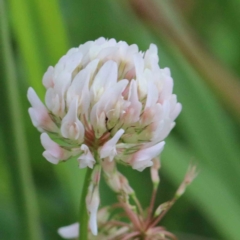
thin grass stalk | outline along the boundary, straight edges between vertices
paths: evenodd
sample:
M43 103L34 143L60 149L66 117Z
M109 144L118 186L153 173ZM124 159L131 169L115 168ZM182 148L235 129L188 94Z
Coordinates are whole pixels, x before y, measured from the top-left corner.
M16 153L16 168L18 172L18 180L15 184L20 188L21 194L19 197L24 204L21 218L23 222L25 218L26 220L25 233L26 239L33 240L41 240L40 222L39 217L38 210L38 206L36 197L35 188L33 182L28 151L28 148L24 131L25 126L24 128L21 106L19 102L20 97L17 85L18 85L18 81L16 75L16 70L15 70L13 53L10 44L10 37L7 20L5 5L3 0L0 0L0 18L1 28L0 35L3 58L6 80L6 90L8 98L10 121L11 119L10 125L12 129L13 133L13 148Z
M44 89L40 80L41 80L44 71L42 63L41 56L39 49L37 37L39 37L35 33L36 29L34 29L33 21L31 18L31 10L29 6L25 0L10 0L9 3L10 15L12 20L14 33L22 56L26 67L25 67L30 85L37 89L39 96L43 97L44 93Z

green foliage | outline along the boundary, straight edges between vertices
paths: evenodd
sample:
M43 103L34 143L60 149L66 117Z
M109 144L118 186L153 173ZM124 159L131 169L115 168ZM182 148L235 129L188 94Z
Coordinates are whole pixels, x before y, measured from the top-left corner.
M165 221L167 229L179 233L191 233L205 238L238 240L240 236L238 225L240 221L240 200L239 183L240 169L239 126L229 112L230 106L222 106L221 101L196 68L180 51L177 44L169 43L164 36L156 35L150 25L146 25L142 19L135 15L127 1L96 0L70 1L44 0L12 0L8 1L0 0L1 20L1 48L0 69L2 73L0 88L1 111L0 144L1 181L0 186L0 213L1 239L25 239L29 240L52 239L60 239L56 232L57 228L77 221L80 195L86 170L78 170L76 160L54 166L43 159L39 135L30 122L27 110L26 90L31 85L43 99L44 91L41 81L42 76L48 66L53 65L69 48L102 36L138 44L143 52L152 42L158 45L161 67L169 66L176 84L174 90L183 106L183 110L175 128L168 140L161 158L163 165L161 169L162 181L159 193L159 202L168 199L180 183L190 161L198 163L200 172L198 177L170 212ZM207 45L209 51L226 64L226 68L232 69L236 75L240 74L238 64L240 58L239 49L239 8L233 6L239 4L237 0L223 1L214 0L210 2L197 0L194 4L185 5L188 10L177 5L178 13L171 12L177 27L181 30L181 21L194 29L201 42ZM140 174L132 170L121 167L121 171L125 173L145 206L147 206L151 189L148 169ZM101 204L105 205L115 201L114 196L109 188L103 183L101 187L102 200ZM3 2L8 4L4 10ZM181 18L176 17L180 12Z

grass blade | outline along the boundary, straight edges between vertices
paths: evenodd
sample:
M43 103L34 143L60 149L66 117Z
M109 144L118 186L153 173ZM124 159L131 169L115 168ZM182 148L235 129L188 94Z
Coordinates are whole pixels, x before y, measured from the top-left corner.
M11 136L12 140L12 147L15 153L15 159L9 159L16 165L17 173L17 182L14 183L20 188L21 195L19 197L21 201L24 205L22 207L22 219L26 219L26 226L24 226L24 231L26 231L26 239L33 240L41 240L41 235L39 221L37 200L30 167L29 162L28 148L26 142L26 137L24 133L24 127L21 106L18 99L20 99L17 84L18 83L15 70L13 55L10 44L10 39L7 22L6 12L3 0L0 1L1 6L0 7L1 12L0 16L1 26L1 42L3 57L3 61L5 69L5 78L6 90L8 98L7 99L9 107L9 117L10 121L10 125L9 125L12 130L13 135Z

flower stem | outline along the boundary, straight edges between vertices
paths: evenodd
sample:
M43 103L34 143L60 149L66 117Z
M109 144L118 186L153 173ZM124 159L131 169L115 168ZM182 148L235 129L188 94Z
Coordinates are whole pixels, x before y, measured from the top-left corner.
M83 187L81 196L80 205L80 214L79 223L80 225L79 230L80 228L79 235L79 240L87 240L88 238L88 214L86 204L86 197L88 192L88 188L91 176L92 170L93 169L87 168L87 172L86 173Z

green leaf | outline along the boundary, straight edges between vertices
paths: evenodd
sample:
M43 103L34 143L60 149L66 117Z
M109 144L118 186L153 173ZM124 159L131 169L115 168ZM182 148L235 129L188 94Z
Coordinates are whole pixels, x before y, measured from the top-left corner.
M33 182L28 149L26 138L24 131L25 127L23 121L21 106L19 102L19 96L17 76L15 70L14 59L10 43L10 39L5 7L3 0L0 0L0 18L1 28L0 37L4 68L5 77L3 86L7 95L7 102L4 117L9 121L4 130L8 130L8 133L5 137L6 148L8 143L11 143L11 153L8 155L14 158L5 159L10 166L12 178L14 180L15 188L20 195L16 199L23 205L19 207L22 218L22 222L19 224L26 224L22 226L25 233L25 239L33 239L38 240L42 239L41 237L40 224L35 189Z

